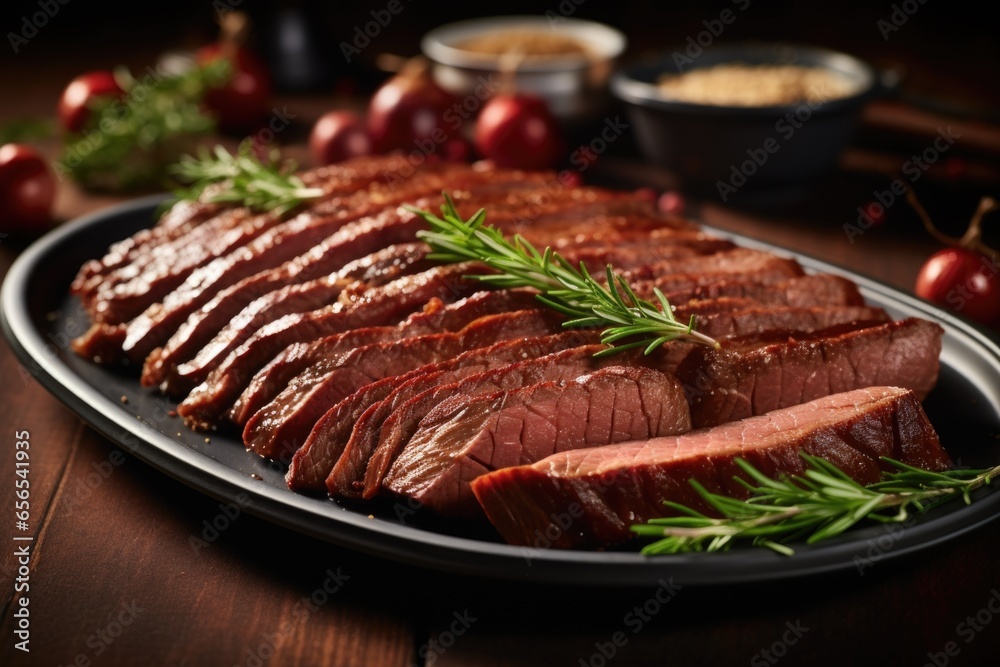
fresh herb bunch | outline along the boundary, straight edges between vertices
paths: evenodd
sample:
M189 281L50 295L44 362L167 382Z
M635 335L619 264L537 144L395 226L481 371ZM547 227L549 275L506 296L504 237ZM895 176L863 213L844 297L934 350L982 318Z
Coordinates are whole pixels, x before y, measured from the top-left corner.
M227 187L218 189L207 197L205 201L219 203L233 203L262 211L273 211L281 215L295 208L304 202L322 196L324 192L322 188L309 188L293 173L297 165L290 161L281 164L278 151L272 151L265 161L257 157L250 142L246 140L233 155L219 144L210 152L202 146L196 156L184 155L169 171L182 182L190 184L189 188L175 192L175 197L165 203L166 208L180 200L199 200L212 185L225 183Z
M115 78L125 93L124 99L102 99L93 106L84 131L67 136L61 159L55 165L57 170L92 190L129 191L168 186L167 167L216 130L216 120L202 109L201 101L207 89L223 85L232 75L228 61L220 60L202 67L195 67L180 75L149 75L139 82L125 69L116 70Z
M568 316L567 327L605 327L601 342L612 346L598 354L603 356L642 346L647 355L666 342L681 339L715 347L720 346L715 340L696 331L694 316L686 324L678 321L662 291L654 289L658 305L640 298L626 280L609 265L605 270L606 285L591 276L583 264L578 269L548 247L542 253L520 235L515 235L512 242L505 239L501 231L485 224L486 212L482 208L466 222L459 216L451 199L446 193L441 218L428 211L409 208L427 222L432 230L418 232L418 237L432 247L431 259L447 262L480 261L498 270L498 274L469 276L502 288L531 287L539 290L538 299L548 306ZM620 344L619 342L630 338L635 340Z
M683 516L652 519L646 524L632 526L631 530L641 536L662 538L642 548L642 553L649 555L725 551L738 539L751 539L754 545L766 547L787 556L794 552L786 543L798 540L811 544L837 536L864 519L884 523L901 523L915 513L920 513L956 498L962 498L967 505L971 502L971 492L990 483L1000 472L1000 466L981 470L927 471L882 457L897 470L883 473L882 481L866 486L860 485L826 459L803 454L807 467L804 474L772 480L741 458L735 461L756 484L736 478L751 494L747 501L711 493L695 480L689 482L703 499L720 514L721 518L710 517L681 504L665 501L665 505Z

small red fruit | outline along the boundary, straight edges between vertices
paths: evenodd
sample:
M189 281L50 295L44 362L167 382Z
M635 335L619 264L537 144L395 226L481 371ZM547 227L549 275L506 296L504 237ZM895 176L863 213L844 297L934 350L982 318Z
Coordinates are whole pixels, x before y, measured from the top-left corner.
M332 111L325 114L317 121L312 130L309 141L310 152L316 165L332 164L354 157L371 154L371 142L367 133L364 120L356 113L349 111Z
M964 248L952 247L935 252L924 264L918 274L915 289L917 295L991 327L1000 327L1000 277L997 262L978 252Z
M678 193L674 191L666 191L659 196L658 203L658 207L661 212L672 215L683 215L686 208L686 203L683 197Z
M108 71L94 71L79 76L72 80L63 92L58 105L58 115L61 127L68 132L78 132L83 129L90 114L92 103L101 98L110 98L122 96L124 92L116 81L112 72Z
M565 145L559 125L543 100L533 94L495 95L483 108L476 122L474 142L479 152L500 167L527 169L540 169L551 168L564 157Z
M940 241L950 246L931 255L918 272L915 287L917 295L991 327L1000 328L1000 266L997 252L985 244L982 239L982 221L988 213L1000 210L1000 204L991 197L983 197L963 237L953 237L941 233L910 189L907 194L908 199L922 220L929 233Z
M19 144L7 144L0 147L0 230L8 232L41 232L52 226L51 211L55 195L56 184L52 172L41 156L30 147Z
M426 156L438 153L442 145L451 139L459 136L462 120L454 111L457 99L435 84L427 70L427 63L419 58L407 62L400 72L384 83L371 98L367 114L367 127L376 154L400 149L408 152L418 150Z
M205 46L197 52L197 63L204 65L223 59L229 60L231 70L231 78L225 85L207 90L204 97L204 103L215 115L222 130L232 133L241 133L253 130L263 121L269 110L271 91L270 77L266 67L257 57L243 47L234 47L229 41Z

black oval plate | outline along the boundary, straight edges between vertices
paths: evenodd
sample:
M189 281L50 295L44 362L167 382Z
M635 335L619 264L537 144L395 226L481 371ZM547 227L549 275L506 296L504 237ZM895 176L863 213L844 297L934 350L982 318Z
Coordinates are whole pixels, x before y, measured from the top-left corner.
M15 353L39 382L89 424L143 461L217 499L240 503L247 511L274 522L339 545L425 567L482 576L544 583L598 586L650 585L667 576L684 585L763 581L859 567L928 547L983 525L1000 511L1000 489L979 492L973 505L954 504L931 512L902 528L867 527L815 546L798 545L795 556L783 557L761 548L738 548L728 553L646 557L634 552L578 552L508 546L485 526L433 521L401 503L345 507L330 500L299 495L285 488L283 467L246 452L236 434L196 434L185 428L179 418L170 416L171 402L139 386L135 371L107 369L77 357L68 348L68 342L89 324L77 298L68 297L68 287L79 266L89 259L102 256L109 245L150 224L159 196L120 206L67 224L36 242L15 261L0 291L0 324ZM886 308L894 317L916 316L936 320L945 327L941 380L924 406L957 464L978 467L1000 463L1000 347L989 335L954 315L872 280L819 261L760 242L711 230L732 237L744 246L773 250L796 257L810 270L838 273L857 281L870 303Z

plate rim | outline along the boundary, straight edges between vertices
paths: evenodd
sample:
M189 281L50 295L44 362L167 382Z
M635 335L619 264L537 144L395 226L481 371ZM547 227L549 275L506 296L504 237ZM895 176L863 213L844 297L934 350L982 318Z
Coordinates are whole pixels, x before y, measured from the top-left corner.
M617 586L649 586L666 577L683 584L703 586L766 582L850 569L859 546L871 542L878 526L852 531L845 540L800 548L791 559L755 547L725 553L646 557L636 552L569 551L523 547L440 533L421 528L377 520L326 500L263 484L151 428L98 391L56 356L46 354L47 343L33 324L27 302L33 278L43 261L84 231L152 211L165 195L153 195L97 211L65 224L36 240L14 260L0 290L0 327L17 358L52 395L117 446L156 469L216 500L234 502L244 493L250 500L242 509L261 518L336 545L417 566L490 578L558 585ZM944 326L947 334L960 335L991 354L990 361L1000 370L1000 347L995 336L956 315L863 274L771 243L705 225L705 231L798 259L807 269L833 273L855 280L865 295L875 295L921 312ZM992 490L971 504L907 527L884 558L893 559L943 543L987 524L1000 513L1000 490ZM100 243L122 240L98 236Z

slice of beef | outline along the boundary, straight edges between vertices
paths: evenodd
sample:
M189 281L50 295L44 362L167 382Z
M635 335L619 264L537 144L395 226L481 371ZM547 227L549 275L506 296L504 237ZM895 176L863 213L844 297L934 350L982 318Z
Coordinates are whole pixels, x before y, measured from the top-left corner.
M716 251L734 248L736 244L698 229L678 228L669 224L641 222L636 226L609 226L599 217L592 221L581 221L561 230L553 230L542 227L537 230L553 249L566 256L578 250L582 250L595 252L616 245L670 245L681 244L697 247L701 246Z
M339 268L347 260L362 256L392 243L411 240L426 225L409 211L397 208L346 225L314 247L307 247L323 229L319 222L306 223L273 239L268 234L241 251L217 260L191 274L183 287L170 294L163 304L155 304L129 325L123 349L133 361L139 361L168 339L193 310L235 281L237 285L227 295L227 300L234 308L237 304L246 305L266 292L294 283L321 277ZM461 179L449 180L450 187L463 187L458 206L470 216L474 211L471 201L491 205L498 216L503 218L508 208L516 210L523 198L536 191L541 175L510 171L502 171L473 177L462 172ZM414 183L408 192L392 192L393 202L419 193ZM428 208L440 197L435 194L432 198L409 200L419 207ZM358 207L343 208L344 213L357 217ZM280 249L270 248L273 243L280 243ZM283 262L279 268L272 265L277 262Z
M286 221L271 213L251 219L255 223L209 239L203 243L184 244L181 258L170 256L155 259L130 281L108 284L95 296L92 314L96 320L107 323L123 323L134 318L179 286L182 292L214 290L225 287L252 273L276 266L305 252L348 223L386 211L393 211L398 204L436 193L458 174L469 177L471 173L463 167L438 165L423 171L398 187L363 190L348 196L321 202Z
M324 303L322 293L324 282L312 283L312 279L327 275L342 264L345 251L341 236L335 235L316 248L274 269L257 273L224 290L190 316L185 324L171 338L183 341L183 349L194 349L209 342L241 309L257 299L264 299L255 306L257 329L278 317L264 317L269 312L284 314L317 308ZM489 205L494 218L506 219L511 211L517 211L539 188L530 180L514 184L505 184L501 178L501 183L487 183L464 189L455 200L460 214L470 217L481 204ZM166 390L176 394L186 392L205 379L208 373L226 357L214 345L212 350L201 355L181 374L172 374L174 362L153 351L147 359L144 381L151 384L166 382ZM593 193L593 199L599 202L614 195L609 190ZM429 208L434 200L425 199L416 202L416 207ZM304 282L311 283L305 288L283 289ZM566 203L556 199L551 205L561 207ZM378 244L386 239L377 235L372 238ZM307 300L313 304L311 308L300 305ZM239 334L247 337L252 331L243 330Z
M872 326L843 325L806 334L780 332L725 341L719 350L692 346L676 364L674 373L684 386L691 406L692 421L696 428L711 426L806 402L827 395L869 386L890 385L913 390L921 400L936 384L943 331L937 323L911 318Z
M889 321L889 315L881 308L856 306L829 306L810 308L783 306L754 306L732 310L717 310L695 315L695 327L697 331L714 338L747 336L772 331L809 333L841 325L859 326ZM685 316L689 311L682 307L678 309L678 319L686 321ZM718 301L701 302L706 305L718 303Z
M615 366L603 369L569 382L544 382L526 388L473 397L454 396L437 406L421 423L420 428L395 461L386 478L387 489L446 515L475 516L482 513L469 484L478 477L495 470L532 463L558 452L685 432L691 427L683 390L674 378L651 369Z
M576 345L599 339L599 333L592 331L568 331L538 338L518 339L467 351L451 359L423 366L398 377L387 378L371 384L343 400L324 414L314 427L304 445L294 455L286 480L292 490L326 491L329 484L327 478L336 479L337 495L360 495L359 483L377 440L379 423L397 405L427 388L456 381L495 369L511 367L528 359L545 358L553 362L555 367L568 364L567 355L578 355ZM595 344L585 350L588 360L604 346Z
M115 314L102 305L102 299L110 294L113 289L126 290L133 280L137 286L147 268L150 276L159 268L171 264L178 265L184 261L184 256L199 252L207 237L213 237L216 247L242 237L253 238L280 221L280 217L269 213L258 214L244 207L229 207L224 209L178 238L163 240L131 258L123 261L115 268L92 276L81 282L77 291L83 306L94 321L102 321L111 324L120 323ZM195 243L184 243L187 238L196 239Z
M98 323L93 323L83 335L71 340L71 347L76 354L98 364L109 364L127 362L127 358L122 354L122 348L126 335L126 328L122 325L110 325Z
M196 310L205 305L221 290L245 278L247 273L255 273L266 266L255 267L254 261L257 256L252 245L220 258L190 274L185 284L167 296L163 302L153 304L141 315L126 325L110 326L96 322L87 333L73 342L80 355L92 357L99 351L106 362L123 355L135 362L140 362L154 349L164 344ZM410 241L423 224L411 213L394 209L379 216L364 219L348 224L338 232L325 250L339 258L341 264L396 242ZM113 350L117 341L122 341L116 356ZM289 245L285 245L285 250L295 250Z
M803 275L802 267L794 260L777 256L769 252L744 248L735 248L711 254L667 259L654 259L651 263L647 254L637 250L638 257L629 261L627 267L623 267L618 271L631 282L650 280L659 280L661 276L668 276L672 274L697 274L702 275L754 273L765 268L780 267L779 274L786 279ZM704 284L706 280L700 280L698 284Z
M342 355L345 351L365 345L442 332L456 331L485 315L535 308L539 304L533 293L525 290L498 290L477 293L453 303L445 303L435 297L422 310L411 315L397 326L363 329L330 336L314 341L293 344L283 351L256 375L228 413L229 420L243 427L251 416L276 397L293 378L324 359Z
M397 323L404 317L421 307L432 298L454 301L483 288L482 282L468 279L464 276L490 271L482 264L466 263L445 266L402 278L365 293L364 299L352 304L337 303L319 310L285 316L255 332L251 338L234 350L221 365L178 406L178 411L190 425L197 427L211 426L229 408L259 370L284 349L295 342L314 340L359 328Z
M173 206L152 228L141 230L128 239L114 244L103 259L90 262L84 266L77 279L82 282L99 274L106 273L139 256L147 254L149 250L167 240L182 236L205 220L227 209L222 204L182 201ZM323 186L331 195L343 195L366 186L374 180L381 180L386 170L398 169L407 164L407 156L395 154L386 156L366 156L304 172L298 175L307 187ZM208 187L204 194L205 199L226 188L224 184Z
M575 266L583 261L592 273L599 273L606 265L611 264L617 269L656 264L663 261L696 256L709 255L735 248L734 244L727 240L706 238L676 238L671 242L653 243L646 237L638 240L624 239L619 243L586 247L573 247L560 250L560 254Z
M760 336L777 329L783 338L794 332L798 335L827 329L831 326L849 324L857 329L887 319L886 313L878 308L849 307L805 308L772 307L710 312L697 318L697 330L726 344L725 337L740 336L736 343L741 351L760 343ZM365 472L364 497L369 498L376 496L383 483L385 475L398 453L414 435L426 414L452 393L467 393L469 389L451 386L430 390L394 408L380 425L377 444ZM625 354L619 363L649 365L664 372L677 373L679 364L688 358L702 358L702 347L683 343L672 343L655 355L648 357L636 354ZM714 378L691 373L684 366L684 375L679 375L690 398L712 392L716 386ZM703 302L700 309L704 313L712 302ZM328 481L331 493L335 489Z
M652 244L633 243L613 244L594 252L585 248L575 252L569 252L566 257L574 266L583 262L592 275L600 280L605 280L605 270L608 264L632 282L648 280L662 276L681 274L708 274L710 281L720 275L754 276L758 273L766 270L779 272L780 277L785 278L801 274L801 267L793 260L780 259L769 253L755 250L732 248L707 253L683 244Z
M878 457L886 456L920 468L943 470L951 465L914 392L892 387L871 387L833 395L752 418L687 434L558 453L529 465L506 468L474 479L472 490L493 525L508 543L533 547L543 544L561 548L586 548L603 547L627 541L631 538L630 527L667 514L663 501L682 503L712 514L688 482L694 478L710 492L744 498L748 490L733 479L747 477L735 463L736 457L746 460L768 476L801 475L804 470L803 452L829 460L861 485L876 482L886 464ZM555 517L570 516L571 525L555 525Z
M602 234L642 231L679 230L699 232L698 226L693 222L659 212L652 203L634 194L623 193L620 197L607 201L587 202L587 188L581 188L578 192L585 196L576 199L578 205L562 210L551 211L528 209L509 223L498 226L508 235L520 234L528 236L541 229L550 234L558 234L565 239L565 244L569 246L578 234L587 237L598 228ZM488 209L487 224L495 224Z
M485 371L467 378L420 378L409 386L401 387L375 406L357 422L343 454L326 479L326 488L331 495L343 497L357 496L360 485L362 497L371 499L380 492L382 483L390 467L417 430L417 425L436 407L454 396L476 396L521 388L542 382L565 382L607 366L624 363L622 358L595 358L594 354L606 348L599 343L561 351L503 367ZM396 438L382 439L383 427L399 424L398 418L403 412L414 428L404 437L398 437L404 429L391 429Z
M539 336L558 331L564 318L547 310L529 310L483 317L458 332L434 334L363 347L349 352L324 368L296 377L277 398L259 411L247 422L243 435L244 445L261 455L272 458L288 458L304 443L315 424L329 409L362 387L387 377L402 375L421 366L452 358L467 350L494 344L500 341Z
M632 218L627 220L628 226L612 224L606 216L596 215L591 220L581 216L574 209L568 209L553 216L542 216L531 226L519 229L511 224L502 222L496 225L510 238L517 234L525 238L539 249L550 246L561 254L576 248L595 248L627 243L636 244L655 237L658 243L682 242L695 243L705 243L707 235L694 229L678 228L671 221L654 218Z
M103 260L88 263L81 272L79 278L81 282L95 276L100 280L104 274L138 257L148 255L150 250L167 240L182 236L208 218L227 210L233 210L222 205L182 201L173 207L150 229L142 230L131 237L112 246ZM405 155L394 154L385 156L368 156L356 158L334 165L329 165L298 174L308 188L322 186L327 193L327 198L347 195L360 189L365 189L374 181L382 181L386 172L396 171L405 166L409 166ZM226 185L220 184L208 188L204 194L205 198L225 189Z
M371 464L378 464L374 456L382 423L404 404L419 396L423 405L435 405L454 394L475 395L513 389L544 381L567 381L611 363L593 356L607 347L597 342L600 336L598 331L563 332L536 340L524 340L460 355L447 370L436 372L423 372L395 388L379 402L372 404L355 422L342 441L331 441L328 432L322 436L328 446L341 447L343 452L319 482L325 485L330 494L343 497L360 497L366 471ZM393 451L382 458L390 463L399 452ZM318 423L310 439L321 429ZM589 344L578 347L573 345L585 341Z
M71 285L71 292L78 295L85 289L93 289L107 273L116 269L148 249L162 242L187 234L196 227L216 216L223 208L221 204L210 204L200 201L181 201L176 204L159 219L153 227L141 230L128 238L117 242L110 246L103 258L89 261L82 266Z
M252 241L266 229L267 233L253 247L254 260L262 267L297 256L296 248L304 249L316 245L318 241L346 223L365 216L375 215L399 203L417 203L417 197L434 194L435 206L444 183L454 190L460 188L457 199L478 198L501 211L507 205L512 206L542 188L547 176L544 172L528 173L509 170L478 170L455 164L440 164L421 170L403 182L382 186L376 183L344 196L334 197L328 193L325 200L316 202L294 219L282 223L273 215L258 216L224 236L207 229L197 231L206 239L177 239L176 248L158 247L129 266L124 280L105 280L103 300L99 298L95 318L108 323L123 322L136 314L188 277L192 269ZM598 198L620 198L619 194L612 191L602 191ZM318 277L332 267L317 271L311 277ZM240 236L240 227L250 231L244 238ZM268 248L281 244L282 250ZM127 308L131 314L126 317L123 311Z
M764 252L745 249L737 249L706 256L700 256L674 262L667 261L651 266L620 272L630 283L635 282L645 287L654 287L666 292L692 289L724 280L752 284L777 284L803 275L803 270L795 260L783 258Z
M141 381L147 386L159 384L166 393L185 394L198 384L236 348L263 326L286 315L315 310L340 300L348 303L356 299L346 297L343 293L360 294L398 278L431 269L437 264L427 259L430 248L420 242L395 245L349 263L335 273L320 279L286 286L256 299L234 314L243 299L230 298L245 281L223 291L190 318L164 347L148 356ZM210 340L203 339L219 326L208 325L213 321L226 323Z
M273 213L257 213L245 208L229 208L182 236L155 245L114 270L91 279L80 292L82 303L94 320L110 324L126 322L144 309L145 305L157 300L179 285L191 271L207 262L212 257L226 254L244 245L282 223L283 216Z
M859 306L865 303L855 283L847 279L829 274L818 274L794 278L774 284L750 283L727 279L671 291L667 290L665 295L673 305L693 300L714 299L725 297L748 298L764 303L791 306L849 305ZM651 296L655 281L637 281L633 287L640 296Z
M301 254L325 237L325 233L318 239L304 239L300 233L295 235L296 240L272 238L268 234L235 253L218 259L192 273L182 287L174 291L161 303L154 304L128 325L124 351L133 361L141 361L155 348L165 343L190 315L213 298L220 291L251 275L274 267ZM384 214L359 220L343 226L337 231L324 251L335 256L337 266L395 243L414 241L416 231L424 227L422 221L410 212L394 209Z

